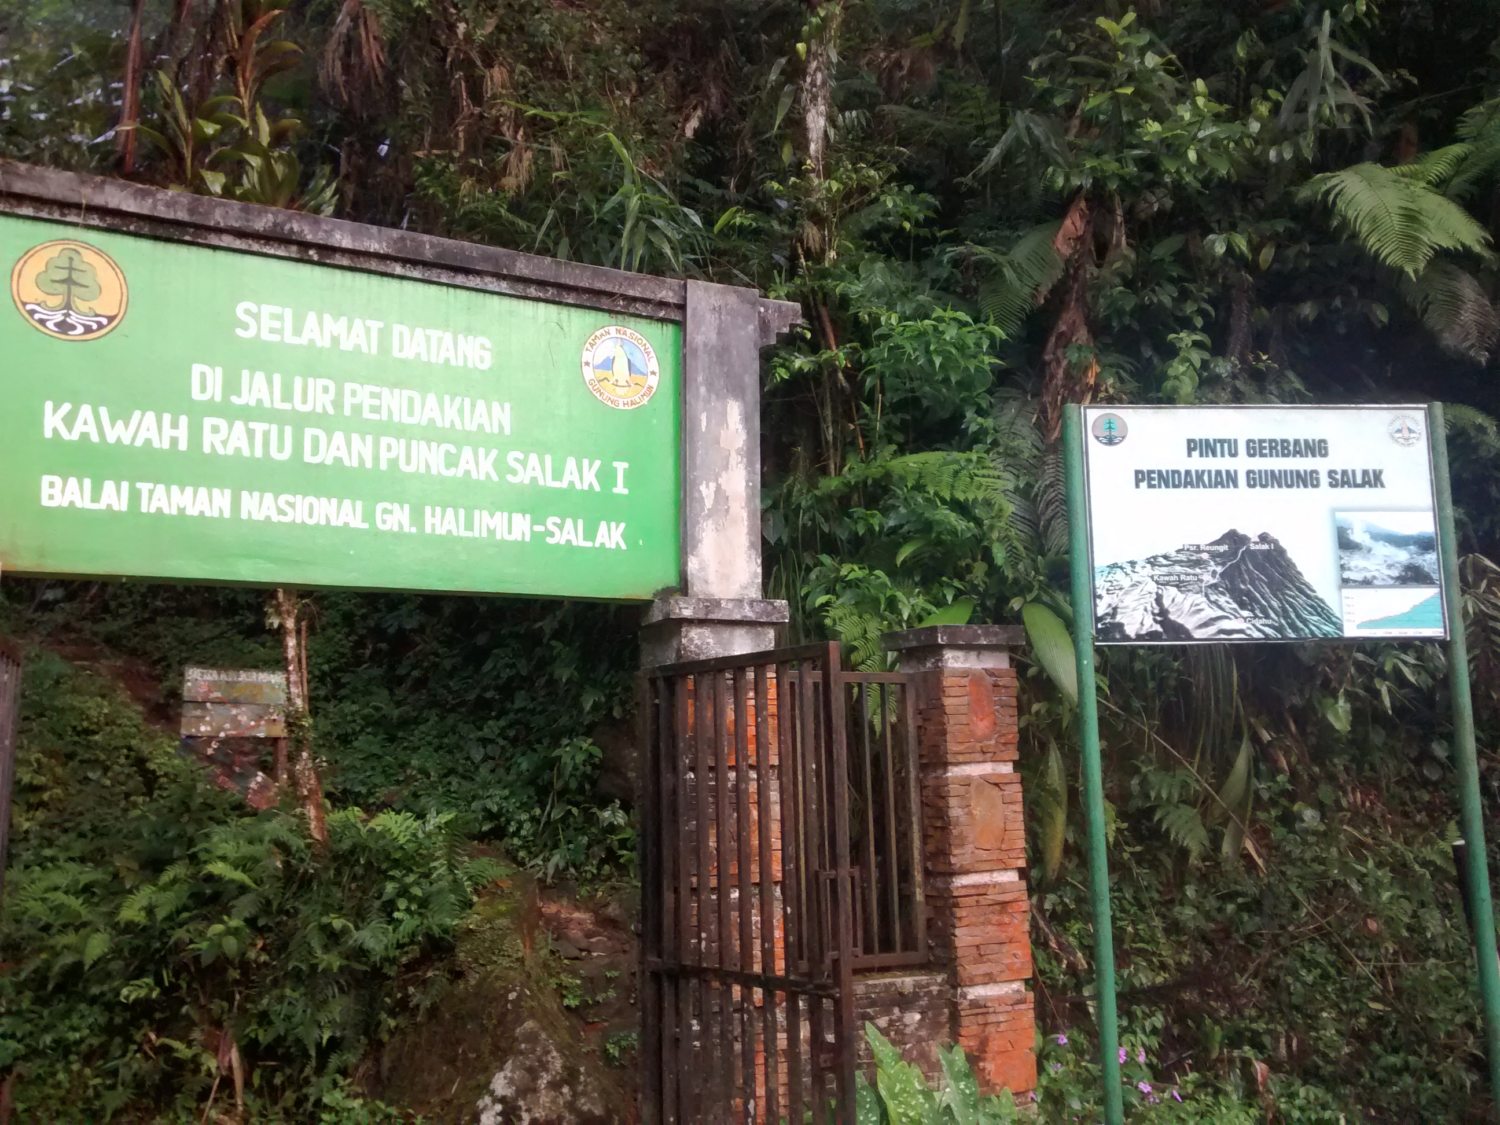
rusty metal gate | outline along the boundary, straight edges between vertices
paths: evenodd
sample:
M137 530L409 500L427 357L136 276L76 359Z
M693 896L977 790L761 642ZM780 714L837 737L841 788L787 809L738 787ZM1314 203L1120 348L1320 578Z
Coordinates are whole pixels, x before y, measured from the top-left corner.
M843 677L837 645L817 645L653 669L646 677L643 695L642 909L645 1117L653 1125L739 1122L854 1122L855 1057L852 975L853 922Z
M0 638L0 897L4 893L11 802L15 768L17 720L20 700L22 663L19 650L3 638Z

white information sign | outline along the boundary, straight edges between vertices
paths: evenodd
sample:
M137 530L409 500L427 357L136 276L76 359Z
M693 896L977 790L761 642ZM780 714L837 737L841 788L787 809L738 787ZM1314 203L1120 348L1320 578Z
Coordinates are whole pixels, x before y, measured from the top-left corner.
M1109 407L1088 407L1084 414L1086 482L1097 641L1107 644L1446 637L1427 413L1422 406L1336 407Z

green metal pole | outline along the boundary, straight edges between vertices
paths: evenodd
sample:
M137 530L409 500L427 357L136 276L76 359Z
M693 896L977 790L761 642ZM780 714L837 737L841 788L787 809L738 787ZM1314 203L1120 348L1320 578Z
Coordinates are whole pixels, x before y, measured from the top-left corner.
M1432 403L1428 412L1435 485L1446 616L1450 633L1448 656L1456 757L1461 804L1461 828L1467 843L1465 873L1472 913L1472 924L1487 1036L1488 1059L1492 1097L1500 1104L1500 963L1497 952L1493 905L1489 879L1466 639L1464 625L1443 410L1441 403Z
M1087 818L1089 867L1095 944L1096 997L1106 1125L1123 1125L1123 1110L1112 928L1093 638L1093 587L1090 567L1084 478L1083 407L1070 404L1066 409L1063 434L1069 528L1071 583L1078 698L1077 727L1082 759L1082 785Z

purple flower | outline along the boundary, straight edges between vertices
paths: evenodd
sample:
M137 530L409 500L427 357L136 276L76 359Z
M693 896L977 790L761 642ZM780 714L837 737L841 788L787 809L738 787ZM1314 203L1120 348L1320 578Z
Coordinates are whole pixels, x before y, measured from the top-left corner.
M1182 1099L1178 1091L1174 1088L1171 1092L1174 1099L1179 1102L1182 1102Z
M1056 1061L1049 1063L1049 1069L1054 1073L1059 1073L1062 1069L1062 1065Z
M1136 1061L1141 1064L1146 1063L1146 1053L1143 1048L1138 1048L1136 1057Z
M1137 1083L1137 1089L1144 1094L1152 1094L1152 1086L1147 1080L1142 1080Z
M1060 1033L1055 1038L1055 1042L1057 1046L1064 1046L1068 1045L1069 1041L1066 1035Z
M1118 1059L1119 1063L1124 1064L1128 1058L1128 1052L1126 1048L1120 1047L1118 1053Z

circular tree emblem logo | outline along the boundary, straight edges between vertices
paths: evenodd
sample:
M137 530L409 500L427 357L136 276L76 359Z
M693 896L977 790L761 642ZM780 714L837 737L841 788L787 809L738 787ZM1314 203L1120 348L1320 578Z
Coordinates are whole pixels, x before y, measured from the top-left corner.
M1116 446L1125 440L1128 430L1126 423L1123 418L1116 414L1106 413L1095 418L1091 426L1091 433L1096 440L1107 446Z
M16 262L11 275L11 292L18 311L36 329L55 338L75 341L96 339L115 329L125 315L129 295L123 273L115 261L93 246L73 239L46 242L30 249Z
M582 374L587 387L602 403L617 409L635 409L645 404L654 394L660 381L660 371L656 355L650 343L640 334L622 326L607 326L593 333L586 342L582 354Z

